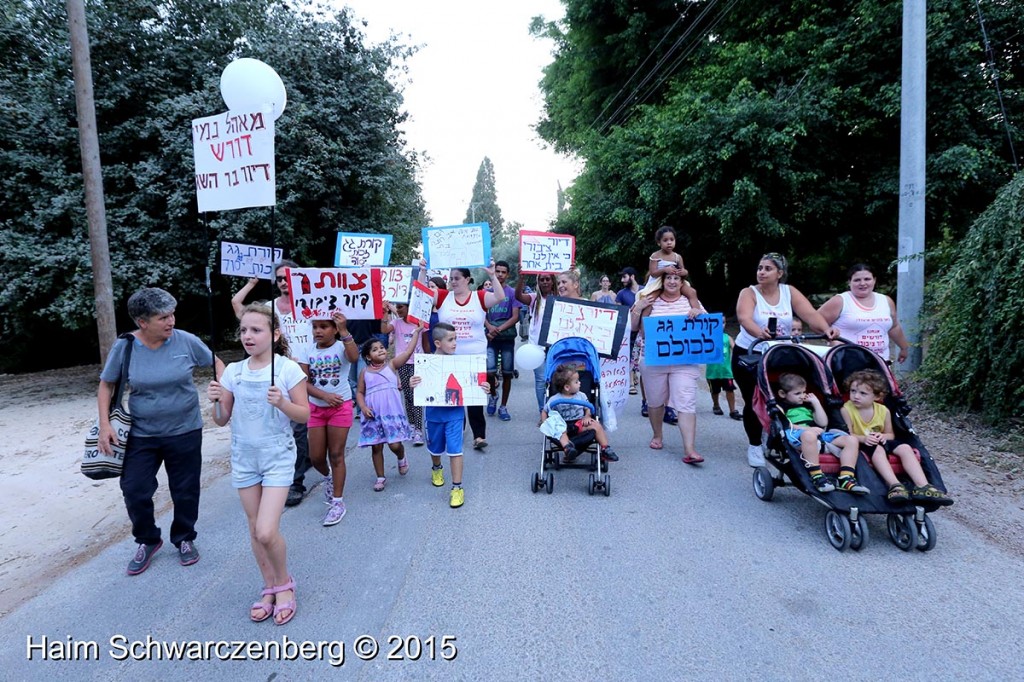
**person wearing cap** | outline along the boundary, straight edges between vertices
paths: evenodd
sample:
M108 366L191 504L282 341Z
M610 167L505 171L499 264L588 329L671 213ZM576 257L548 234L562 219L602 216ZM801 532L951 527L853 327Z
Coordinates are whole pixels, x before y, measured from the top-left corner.
M632 308L640 287L636 279L637 273L636 269L630 266L625 266L619 274L623 288L616 295L614 303ZM630 364L631 386L629 392L631 396L637 394L637 388L640 383L638 360L634 355L638 331L631 330L629 343L631 363Z

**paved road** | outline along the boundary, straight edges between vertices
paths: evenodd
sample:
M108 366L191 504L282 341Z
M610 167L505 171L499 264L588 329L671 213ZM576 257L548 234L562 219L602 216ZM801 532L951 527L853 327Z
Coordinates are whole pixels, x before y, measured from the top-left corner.
M249 623L246 610L261 586L247 543L244 516L226 478L204 493L198 542L203 560L182 569L165 546L144 575L129 578L122 571L134 548L129 539L97 550L94 560L71 571L38 597L3 619L0 637L0 679L37 680L49 676L82 680L309 679L331 673L336 679L557 680L632 679L1022 679L1024 650L1019 637L1024 621L1019 559L941 513L934 514L939 537L935 551L903 553L889 542L881 518L871 519L872 540L862 552L837 553L823 538L824 509L793 489L780 490L770 504L753 497L740 423L711 415L708 394L700 396L698 445L708 462L698 469L680 463L679 433L668 434L666 451L648 450L649 429L634 398L613 439L623 459L612 471L611 497L587 496L585 471L558 472L553 495L530 493L528 480L539 464L540 436L535 427L530 378L515 381L509 424L490 418L487 453L466 453L466 507L448 509L447 490L430 486L426 452L414 449L410 475L399 479L392 460L387 491L372 493L372 469L367 451L350 452L346 518L336 527L323 529L319 487L302 505L285 513L283 525L298 586L299 613L287 627ZM190 641L271 643L284 649L267 660L217 660L247 653L225 643L209 650L206 661L156 660L160 645ZM364 634L380 642L378 657L360 661L353 649ZM316 660L287 660L303 642L326 642ZM406 638L405 660L388 660L394 637ZM48 661L39 648L28 661L27 643L42 644L44 636L54 648ZM99 660L52 660L55 654Z

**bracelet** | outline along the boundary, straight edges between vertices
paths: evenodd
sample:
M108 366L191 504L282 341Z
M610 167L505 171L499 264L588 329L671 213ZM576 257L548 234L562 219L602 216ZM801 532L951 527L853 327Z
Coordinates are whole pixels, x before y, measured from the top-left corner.
M346 343L354 340L354 337L350 334L341 338L342 343Z

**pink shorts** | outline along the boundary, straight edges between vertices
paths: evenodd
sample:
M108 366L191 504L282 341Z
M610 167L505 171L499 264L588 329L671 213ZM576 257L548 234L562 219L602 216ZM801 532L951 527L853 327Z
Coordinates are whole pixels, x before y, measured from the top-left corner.
M341 405L333 407L329 406L325 407L310 404L310 417L306 428L315 428L328 426L346 428L352 427L353 421L353 400L346 400Z
M652 408L667 405L681 413L688 414L696 412L696 397L697 383L701 376L700 368L696 365L649 366L642 363L641 372L648 404Z

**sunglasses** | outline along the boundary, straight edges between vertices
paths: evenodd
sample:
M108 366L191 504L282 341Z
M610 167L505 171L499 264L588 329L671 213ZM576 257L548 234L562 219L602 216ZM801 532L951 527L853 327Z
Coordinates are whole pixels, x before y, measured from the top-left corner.
M278 283L280 283L287 280L287 277L283 276L276 276L275 281Z

